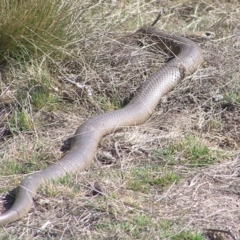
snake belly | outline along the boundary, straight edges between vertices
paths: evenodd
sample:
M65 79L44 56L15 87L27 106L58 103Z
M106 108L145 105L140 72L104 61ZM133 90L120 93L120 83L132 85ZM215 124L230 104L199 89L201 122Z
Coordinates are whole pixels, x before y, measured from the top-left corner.
M151 115L159 102L161 97L173 88L180 80L196 71L203 62L203 57L202 52L198 45L186 38L165 33L153 27L143 27L137 31L134 35L143 37L145 36L153 43L157 45L165 51L172 54L174 58L161 67L158 71L145 81L136 92L135 96L132 99L124 108L110 112L107 112L85 121L77 130L74 135L70 150L66 155L55 163L43 170L30 175L23 179L17 189L16 198L14 203L10 209L0 215L0 225L6 225L21 218L29 212L33 203L33 198L36 194L38 188L43 181L53 180L63 176L81 171L88 167L93 160L100 139L105 135L121 129L127 126L134 126L144 123Z

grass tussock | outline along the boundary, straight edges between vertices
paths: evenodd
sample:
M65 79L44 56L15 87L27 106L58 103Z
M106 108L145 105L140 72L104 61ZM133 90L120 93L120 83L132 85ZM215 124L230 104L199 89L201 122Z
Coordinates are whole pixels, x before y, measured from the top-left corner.
M184 239L189 240L203 240L205 239L203 235L201 234L196 233L194 232L188 231L184 231L180 233L175 235L170 239L173 240L180 240Z
M63 0L45 1L30 0L24 1L11 1L3 0L0 4L1 13L0 18L0 36L1 40L0 45L0 56L2 61L8 57L12 57L20 59L31 59L33 56L38 57L43 55L48 56L60 54L62 49L74 39L76 31L74 28L74 24L78 17L77 9L74 8L74 1L61 1Z
M147 193L150 189L151 186L156 188L160 190L165 188L171 184L179 182L180 178L180 176L172 171L168 169L164 169L161 165L155 167L151 166L141 167L132 169L131 178L127 183L127 188L137 192L141 191Z
M217 156L217 153L215 153L205 144L204 144L202 140L196 137L192 136L189 136L185 138L178 141L174 143L171 143L164 149L156 151L156 155L162 156L165 161L169 161L175 165L178 161L184 164L194 167L205 166L203 165L213 164Z

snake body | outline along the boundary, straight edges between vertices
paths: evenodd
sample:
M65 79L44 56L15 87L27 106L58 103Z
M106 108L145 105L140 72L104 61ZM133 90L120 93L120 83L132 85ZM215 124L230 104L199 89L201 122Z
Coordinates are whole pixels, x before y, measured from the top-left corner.
M70 150L65 156L55 163L49 166L45 169L28 176L22 180L17 190L16 199L12 207L0 216L0 225L5 225L21 218L28 213L32 205L34 197L40 184L45 181L57 178L83 170L92 163L100 139L105 135L113 132L127 126L134 126L144 123L151 115L159 102L160 98L169 91L181 80L187 75L192 74L203 62L203 57L202 52L198 45L186 38L170 35L152 27L143 27L136 32L136 35L146 36L154 43L159 45L165 51L171 52L174 58L168 62L140 86L135 95L129 103L124 108L110 112L107 112L86 121L78 128L73 138Z

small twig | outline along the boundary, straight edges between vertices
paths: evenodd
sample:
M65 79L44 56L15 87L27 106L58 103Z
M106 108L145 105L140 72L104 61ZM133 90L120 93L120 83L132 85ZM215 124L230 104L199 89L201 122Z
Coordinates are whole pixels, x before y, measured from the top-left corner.
M160 11L156 18L151 25L152 26L156 25L157 21L158 22L162 15L162 11L160 9Z
M233 240L237 240L237 239L231 231L229 230L214 229L204 229L204 231L215 232L219 232L229 234L232 238Z
M47 222L43 224L40 228L37 229L37 234L41 233L39 232L44 232L47 226L51 224L52 223L48 220Z

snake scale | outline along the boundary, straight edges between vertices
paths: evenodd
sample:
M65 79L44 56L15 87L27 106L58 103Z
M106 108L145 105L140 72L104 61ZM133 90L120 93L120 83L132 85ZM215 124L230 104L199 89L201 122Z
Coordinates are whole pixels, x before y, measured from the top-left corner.
M181 80L186 76L192 74L203 62L203 57L202 52L198 45L186 38L164 33L153 27L144 27L135 32L136 36L148 37L152 43L156 44L164 50L171 53L174 57L164 65L154 74L142 84L130 102L123 108L111 112L107 112L85 121L77 130L74 135L70 150L65 156L55 163L43 170L32 174L23 179L17 189L15 202L12 207L0 216L0 225L6 225L21 218L28 213L32 205L34 197L40 184L45 181L58 178L62 176L84 170L93 160L100 139L105 135L113 132L127 126L134 126L144 123L151 115L159 102L161 97L169 91Z

